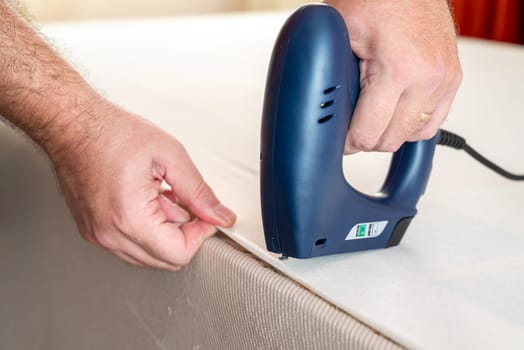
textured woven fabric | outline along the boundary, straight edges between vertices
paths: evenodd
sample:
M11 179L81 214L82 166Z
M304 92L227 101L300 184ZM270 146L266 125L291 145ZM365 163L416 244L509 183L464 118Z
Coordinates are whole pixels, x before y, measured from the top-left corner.
M186 316L174 327L174 331L188 336L178 338L185 343L181 348L196 349L394 349L398 346L347 314L341 311L301 286L265 265L250 254L231 245L226 237L221 236L209 239L191 264L177 275L181 289L177 292L185 294L186 298L177 298L181 302L174 306L178 313Z
M0 288L0 349L55 350L75 349L128 350L158 349L162 350L297 349L394 349L396 345L262 262L240 248L222 234L209 238L190 264L178 272L141 269L124 263L107 252L89 245L81 240L56 185L49 164L26 139L4 125L0 130L0 194L0 274L3 278Z

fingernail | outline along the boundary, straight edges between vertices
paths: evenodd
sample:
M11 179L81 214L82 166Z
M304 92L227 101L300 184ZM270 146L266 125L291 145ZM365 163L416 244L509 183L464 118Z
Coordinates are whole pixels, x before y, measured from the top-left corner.
M214 209L215 214L227 225L230 225L234 223L236 216L231 210L221 204L218 204Z

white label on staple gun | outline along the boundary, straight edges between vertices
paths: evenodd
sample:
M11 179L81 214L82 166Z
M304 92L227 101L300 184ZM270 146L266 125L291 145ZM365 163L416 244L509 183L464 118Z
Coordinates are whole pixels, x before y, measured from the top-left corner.
M354 225L344 240L349 240L371 238L376 237L380 235L384 230L388 223L388 221L378 221L380 222L361 223Z

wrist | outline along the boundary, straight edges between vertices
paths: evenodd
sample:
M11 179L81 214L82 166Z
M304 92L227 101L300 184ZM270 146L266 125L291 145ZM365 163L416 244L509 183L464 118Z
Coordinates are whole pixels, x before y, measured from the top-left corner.
M115 107L88 86L78 90L70 89L66 98L56 105L56 110L49 114L48 122L39 130L38 135L31 135L35 140L45 151L56 164L69 157L77 157L85 153L88 146L98 139L102 138L106 131L104 125L107 124L109 118L113 118Z

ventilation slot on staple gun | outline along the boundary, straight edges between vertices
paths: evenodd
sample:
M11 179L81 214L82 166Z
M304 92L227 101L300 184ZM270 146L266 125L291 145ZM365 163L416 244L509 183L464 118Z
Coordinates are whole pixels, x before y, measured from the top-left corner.
M328 88L327 88L322 92L325 94L329 94L333 92L341 86L339 85L335 86L332 86Z
M334 104L334 100L329 100L331 101L328 101L321 103L320 107L323 108L321 109L327 108Z
M342 85L337 85L326 88L323 92L325 96L331 94L337 90ZM326 109L330 107L335 104L335 99L331 99L320 104L320 108L322 109ZM334 117L334 114L328 114L319 119L318 120L318 124L322 124L328 121Z
M318 122L320 124L324 123L328 121L335 115L332 114L328 114L330 115L327 115L319 119Z

